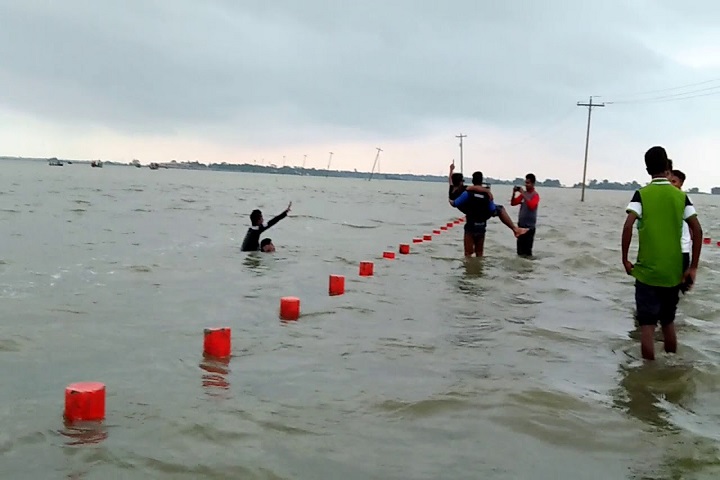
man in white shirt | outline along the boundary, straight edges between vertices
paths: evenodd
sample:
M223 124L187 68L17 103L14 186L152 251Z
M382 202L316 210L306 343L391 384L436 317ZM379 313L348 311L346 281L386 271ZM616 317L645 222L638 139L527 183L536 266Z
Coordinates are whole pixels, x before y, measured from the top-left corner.
M690 230L687 223L683 221L682 228L682 235L681 242L683 258L683 271L687 270L689 266L692 241ZM668 178L672 184L679 189L682 190L686 176L681 170L671 170ZM688 290L684 284L681 289L684 293Z

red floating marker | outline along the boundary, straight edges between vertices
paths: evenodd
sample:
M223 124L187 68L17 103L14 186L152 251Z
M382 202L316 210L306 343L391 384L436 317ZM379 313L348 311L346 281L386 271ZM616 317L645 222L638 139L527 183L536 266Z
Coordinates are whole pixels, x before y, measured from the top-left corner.
M395 252L389 251L384 251L383 254L383 258L388 259L395 259Z
M413 243L422 243L422 238L413 238Z
M712 241L710 237L706 237L703 239L703 243L707 245L711 244L711 240Z
M340 295L344 294L345 284L345 277L341 275L330 275L329 280L329 295L332 296Z
M206 328L204 331L204 355L212 357L221 358L229 357L231 353L231 329L228 327L224 327L220 328Z
M410 252L410 248L409 244L400 244L399 247L399 253L405 255L409 254Z
M452 228L454 225L454 223L452 222L448 222L446 225L447 228Z
M432 235L428 234L426 234L423 236L423 240L428 241L432 241Z
M718 243L717 241L717 246L720 246L720 240Z
M459 218L458 219L458 223L463 223L465 220L465 218L461 217Z
M448 227L446 226L442 226L440 227L441 231L447 231L448 229Z
M67 385L65 392L65 404L64 417L69 421L99 421L105 419L105 397L106 389L104 383L94 382L80 382Z
M296 297L282 297L280 307L280 319L294 321L298 319L300 314L300 299Z
M362 261L361 263L360 261L359 275L362 276L371 276L373 275L373 271L374 265L372 262L366 261Z
M434 231L433 229L433 234L437 235L441 234L441 230L437 229L435 229Z

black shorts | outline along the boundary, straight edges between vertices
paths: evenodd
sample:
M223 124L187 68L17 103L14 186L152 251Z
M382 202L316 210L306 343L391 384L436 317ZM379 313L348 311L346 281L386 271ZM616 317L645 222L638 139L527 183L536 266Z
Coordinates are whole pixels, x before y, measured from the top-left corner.
M670 287L660 287L648 285L636 280L635 285L635 296L637 312L637 318L639 325L657 326L658 320L662 326L671 325L674 321L678 303L680 286Z
M478 222L466 221L464 225L464 232L469 235L473 236L473 239L478 239L485 236L486 232L487 222Z

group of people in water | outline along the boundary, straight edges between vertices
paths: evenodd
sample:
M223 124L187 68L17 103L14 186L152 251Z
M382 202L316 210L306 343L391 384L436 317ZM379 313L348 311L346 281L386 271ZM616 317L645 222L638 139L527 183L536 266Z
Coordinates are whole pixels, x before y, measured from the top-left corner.
M503 206L495 203L490 187L483 184L484 177L482 172L477 171L472 174L472 185L468 186L464 185L464 175L460 173L454 173L454 162L450 165L449 182L449 203L466 215L466 221L464 227L464 252L466 257L482 257L484 253L484 246L487 224L492 217L496 217L511 230L516 238L517 248L517 255L525 257L531 257L534 242L540 196L535 188L536 178L534 174L530 173L525 176L525 186L514 186L510 201L511 206L520 206L518 225L514 224Z
M662 330L665 352L676 353L677 345L674 323L680 292L684 294L691 289L695 281L702 243L702 228L691 200L682 190L686 177L682 171L675 169L664 148L656 146L645 152L646 171L651 177L650 183L636 191L626 209L627 215L623 229L621 242L622 262L627 274L635 278L636 318L641 330L641 351L643 359L654 360L654 332L659 322ZM520 206L518 224L514 223L503 206L496 203L489 186L484 184L483 172L477 171L472 174L472 185L465 186L463 173L454 173L454 163L450 165L448 202L467 216L464 226L464 252L466 257L482 257L488 221L495 216L514 233L517 245L517 255L525 257L532 256L540 197L535 188L536 178L532 173L525 175L525 186L514 186L510 200L511 206ZM250 215L251 224L242 243L241 251L274 252L275 248L270 238L259 239L263 233L288 215L292 205L291 201L287 208L265 224L262 212L256 209ZM636 221L639 240L637 259L634 264L627 259Z

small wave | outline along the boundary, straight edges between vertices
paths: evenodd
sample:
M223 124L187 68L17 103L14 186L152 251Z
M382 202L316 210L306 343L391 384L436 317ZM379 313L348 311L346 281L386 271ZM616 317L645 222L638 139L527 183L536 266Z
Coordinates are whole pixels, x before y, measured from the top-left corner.
M343 222L342 225L347 227L359 229L373 229L378 228L378 225L359 225L351 224Z
M327 218L311 215L294 215L293 213L292 218L300 219L304 219L323 220L328 220Z
M91 202L84 200L74 200L74 203L78 204L87 205L91 205Z
M19 210L11 209L0 209L0 211L7 213L20 213L20 211Z
M150 267L142 265L135 265L127 267L129 270L140 273L148 273L153 271Z
M181 198L181 201L188 203L195 203L196 201L197 200L191 199Z
M141 208L137 208L132 211L136 212L140 212L149 213L153 211Z
M461 398L447 397L426 399L415 402L406 402L394 400L388 400L376 405L377 409L388 412L396 416L408 416L416 418L433 416L443 414L449 411L456 411L460 409L469 408L473 405L468 401Z
M70 212L79 213L87 212L86 211L86 210L81 208L77 208L75 209L71 209Z
M0 352L16 352L20 351L20 344L14 340L8 339L0 339Z

